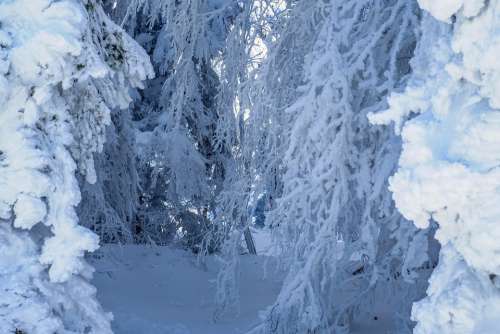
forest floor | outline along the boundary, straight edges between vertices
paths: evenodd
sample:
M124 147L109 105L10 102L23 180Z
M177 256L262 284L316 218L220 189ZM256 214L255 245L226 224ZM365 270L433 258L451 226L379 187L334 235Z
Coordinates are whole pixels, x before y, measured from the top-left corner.
M238 314L228 315L215 323L213 319L216 286L215 282L219 265L215 258L209 257L205 266L197 265L196 256L189 252L165 247L129 246L104 246L91 261L96 269L93 282L97 287L99 299L105 309L114 315L113 327L115 334L233 334L244 333L260 322L258 313L273 303L280 289L281 283L280 275L269 275L270 278L264 278L264 262L270 257L241 255L241 307ZM268 272L276 272L272 268L274 261L268 261Z
M275 270L276 263L269 248L269 239L267 234L256 231L256 243L259 256L241 255L240 308L238 316L234 311L216 322L214 320L216 281L219 264L215 257L208 257L205 267L198 265L196 256L189 252L173 248L134 245L120 246L116 245L103 247L90 259L96 269L93 282L98 290L98 298L105 309L114 315L113 327L115 334L236 334L245 333L262 321L259 315L274 302L280 290L283 276ZM376 334L389 332L381 320L375 323L356 324L350 333Z

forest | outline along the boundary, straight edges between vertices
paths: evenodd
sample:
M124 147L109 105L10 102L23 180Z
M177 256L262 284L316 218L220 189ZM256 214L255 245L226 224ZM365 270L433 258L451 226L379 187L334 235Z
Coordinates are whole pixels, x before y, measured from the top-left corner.
M0 334L500 334L500 0L0 0Z

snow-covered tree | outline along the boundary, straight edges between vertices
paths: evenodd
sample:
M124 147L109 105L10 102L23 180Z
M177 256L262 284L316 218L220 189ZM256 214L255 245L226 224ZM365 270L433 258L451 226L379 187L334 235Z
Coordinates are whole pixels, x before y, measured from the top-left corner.
M401 134L404 143L397 172L389 182L398 210L419 228L427 228L432 221L440 225L435 235L442 247L438 265L431 277L426 298L413 305L412 318L418 323L414 333L496 333L500 325L500 280L499 239L500 161L500 63L497 58L500 53L500 2L476 0L464 1L419 1L420 6L428 12L423 19L418 50L412 62L413 73L406 89L390 96L388 111L370 116L374 123L383 124L394 122L396 132Z
M95 156L96 183L90 183L80 176L79 181L82 194L82 200L77 210L79 218L82 224L98 234L102 242L109 243L134 243L134 225L140 206L140 196L139 179L137 169L135 144L134 140L135 134L130 113L123 110L115 109L111 111L111 123L106 130L106 140L104 144L102 153Z
M425 284L425 274L432 265L428 254L428 230L419 232L396 211L386 181L396 167L401 145L399 139L386 128L372 128L366 117L368 113L386 108L385 97L393 90L403 87L417 38L415 31L419 24L418 7L414 1L288 1L274 34L275 42L269 44L270 51L265 63L257 73L258 80L254 89L256 102L250 109L249 127L254 141L249 152L254 160L256 177L276 203L267 218L282 249L282 264L289 272L279 297L268 313L265 323L255 331L265 333L319 333L349 331L350 323L377 316L373 312L376 303L384 303L398 312L388 321L395 330L403 333L411 330L409 315L412 301L422 296Z
M0 332L7 333L18 331L41 334L66 333L111 333L110 324L111 316L103 311L95 299L95 289L88 283L93 271L84 259L84 253L98 248L98 236L79 224L75 208L80 200L80 192L75 174L78 168L90 183L96 180L93 155L102 149L106 127L110 122L110 108L127 108L130 100L128 88L141 86L141 81L152 74L147 57L137 44L107 18L98 2L90 0L86 1L15 0L0 2L0 179L0 309Z
M258 32L262 45L257 44L254 49L261 49L266 53L265 60L251 74L251 80L243 93L244 110L249 113L245 126L245 144L242 149L248 162L251 175L250 181L255 189L256 194L262 195L269 208L273 208L277 198L281 196L283 185L281 179L284 170L282 159L287 148L289 140L288 132L291 126L291 120L290 115L284 111L299 99L298 89L304 82L304 58L311 50L324 15L323 11L324 3L317 1L308 2L302 1L273 1L258 1L259 5L256 9L257 21L254 27Z
M133 111L133 122L135 129L134 147L136 151L137 169L139 188L139 206L133 229L136 239L142 242L152 241L163 244L178 239L187 246L197 250L205 232L210 228L215 206L215 199L222 188L226 171L226 164L231 163L231 138L234 127L233 105L228 104L229 98L223 100L221 96L228 96L223 58L226 51L226 38L240 9L238 1L205 0L201 1L161 1L136 0L119 2L117 7L112 0L108 6L113 15L146 50L152 59L157 77L147 83L147 89L137 98Z

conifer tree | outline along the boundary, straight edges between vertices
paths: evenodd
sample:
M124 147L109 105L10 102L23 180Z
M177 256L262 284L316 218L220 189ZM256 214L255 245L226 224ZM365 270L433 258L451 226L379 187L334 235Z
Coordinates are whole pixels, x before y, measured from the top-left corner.
M152 74L147 57L135 42L107 18L97 1L82 1L16 0L0 3L0 157L0 287L0 332L7 333L18 331L41 334L66 333L111 333L110 323L111 315L103 311L95 298L95 288L89 284L93 271L84 258L85 252L97 250L99 242L97 235L80 225L75 209L80 200L80 192L75 174L78 168L90 183L95 181L93 154L102 149L105 127L110 123L110 110L114 108L126 108L130 100L128 87L140 87L142 81Z

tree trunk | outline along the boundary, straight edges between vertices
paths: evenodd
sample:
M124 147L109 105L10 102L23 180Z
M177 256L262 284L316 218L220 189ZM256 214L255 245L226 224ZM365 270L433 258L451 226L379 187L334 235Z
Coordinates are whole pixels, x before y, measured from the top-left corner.
M244 235L246 243L247 248L250 254L255 255L257 254L254 241L250 230L248 226L244 231Z

